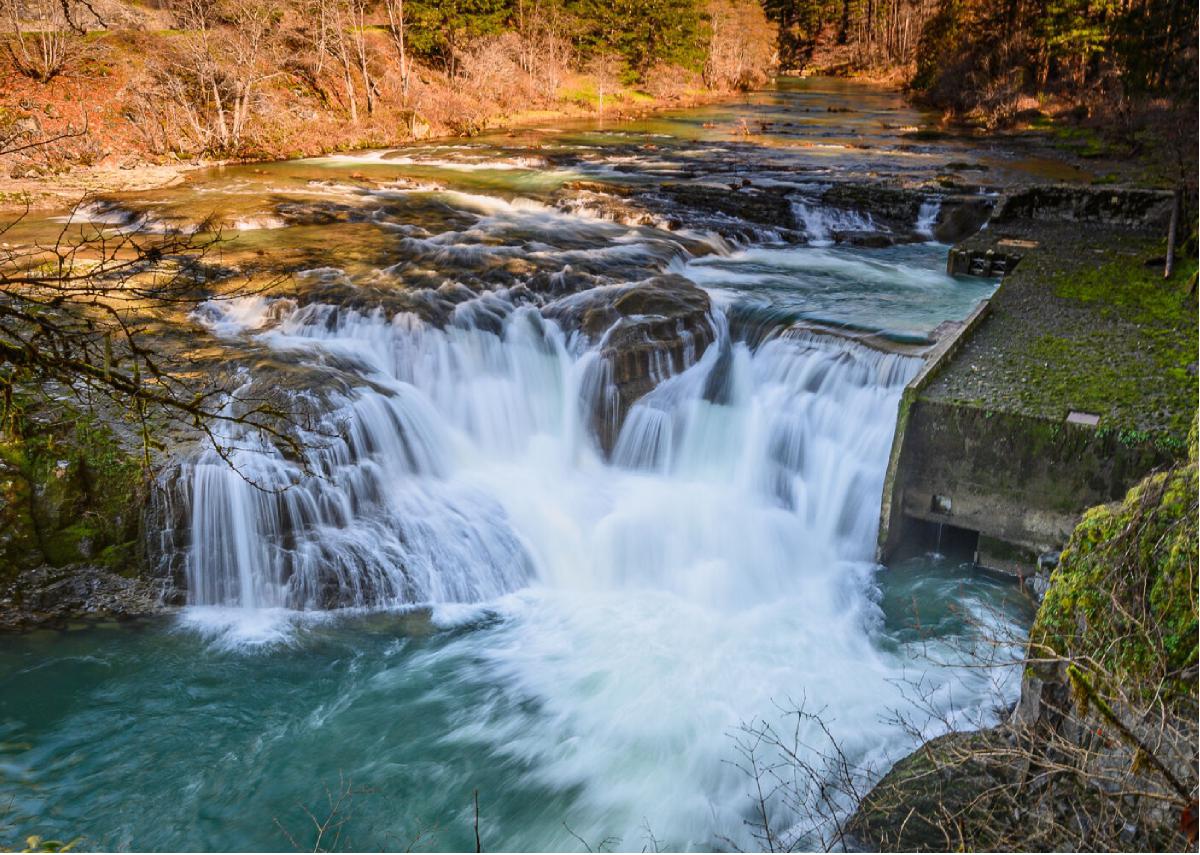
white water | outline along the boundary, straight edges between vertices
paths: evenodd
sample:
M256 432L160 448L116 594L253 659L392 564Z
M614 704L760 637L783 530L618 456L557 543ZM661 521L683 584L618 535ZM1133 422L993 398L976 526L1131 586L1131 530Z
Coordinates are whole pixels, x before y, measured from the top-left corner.
M664 382L631 411L608 464L596 448L590 415L607 394L595 353L569 342L532 308L509 312L501 336L466 325L437 330L403 314L391 320L312 306L292 313L263 336L272 347L306 358L322 352L356 364L376 388L336 394L323 426L337 438L316 440L308 461L313 477L254 437L237 437L233 470L210 451L186 475L192 546L186 558L190 597L196 605L314 608L329 604L320 591L335 584L338 606L486 601L535 580L552 585L612 588L629 583L706 595L711 604L760 601L795 585L794 551L802 549L826 562L868 558L897 397L916 361L828 343L777 339L754 352L723 335L696 366ZM214 327L229 335L239 319L258 325L265 315L260 301L228 305Z
M829 246L835 243L836 232L869 232L877 230L870 215L855 211L824 207L817 203L796 200L792 204L793 211L798 223L802 225L808 239L808 243L813 246Z
M919 209L915 229L918 234L933 239L933 230L940 212L942 203L940 198L936 197L923 201Z
M897 683L924 667L907 651L882 644L871 553L899 396L920 363L826 337L777 336L753 349L729 334L723 308L732 295L714 291L717 340L691 366L664 366L657 387L632 407L608 458L598 448L594 424L612 408L608 372L595 346L565 334L531 306L515 307L501 290L461 302L446 328L431 327L413 317L253 299L212 303L198 317L222 338L253 337L291 365L312 366L312 379L293 401L320 416L304 466L253 435L226 436L236 471L211 450L185 465L177 480L190 544L184 558L190 603L184 621L232 647L288 642L294 626L327 609L432 606L436 624L470 628L400 666L454 675L443 688L449 697L481 685L491 686L488 704L456 713L448 739L520 762L530 784L572 794L572 827L591 841L615 834L638 849L643 821L672 845L711 849L726 834L746 847L747 779L733 765L731 733L743 722L782 722L782 708L806 698L825 715L844 750L865 767L880 769L911 746L911 737L884 718L907 701ZM573 262L593 257L665 266L713 287L737 287L722 264L790 276L847 278L869 299L886 286L907 293L951 291L944 275L840 255L835 250L752 248L685 265L673 238L518 200L444 192L441 196L477 218L466 230L399 239L399 248L419 261L454 266L507 257ZM976 722L993 695L989 674L940 668L927 685L930 706L951 721ZM805 222L815 243L870 222L810 213ZM560 818L520 837L531 848L563 848ZM801 735L812 745L821 739L810 723ZM947 643L942 658L961 656Z
M268 449L242 441L235 457L243 473L268 486L299 485L281 494L261 492L210 455L189 472L193 545L186 563L192 603L243 608L193 611L190 619L231 629L244 642L279 640L291 609L315 607L332 588L340 605L431 603L443 624L498 613L505 622L482 650L470 634L428 656L470 662L462 678L500 684L508 701L472 713L453 736L527 762L535 781L555 789L580 788L588 835L622 834L631 846L645 816L658 834L698 847L713 846L716 832L743 840L744 776L731 766L731 729L760 717L776 722L789 698L834 705L833 728L857 761L880 767L907 742L881 713L904 702L894 682L913 666L905 654L883 653L872 640L878 620L870 557L898 397L918 362L823 338L774 338L754 352L724 332L693 367L666 380L632 409L608 463L596 449L588 415L604 392L595 355L527 308L509 312L498 335L465 325L436 330L403 315L390 320L310 306L260 334L271 346L302 360L324 354L355 362L375 386L339 395L328 424L342 423L341 437L311 454L312 478ZM953 716L971 717L988 693L985 677L948 671L939 674L933 703ZM234 306L223 323L260 323L261 312Z

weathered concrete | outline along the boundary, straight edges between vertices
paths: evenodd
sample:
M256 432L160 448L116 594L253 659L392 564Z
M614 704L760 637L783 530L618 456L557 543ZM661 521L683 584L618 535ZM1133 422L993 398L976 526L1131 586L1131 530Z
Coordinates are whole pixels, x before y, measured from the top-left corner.
M1177 460L1195 407L1195 298L1186 294L1187 271L1165 284L1148 265L1160 250L1166 193L1093 189L1031 188L1002 201L990 226L953 249L948 265L952 273L1008 272L999 289L957 336L943 342L904 393L883 498L877 558L885 562L920 528L931 523L978 533L977 564L1021 577L1035 573L1038 554L1060 550L1086 507L1116 500L1148 471Z
M957 328L950 330L926 356L926 363L904 390L899 406L899 412L886 476L881 509L881 521L877 559L883 561L893 552L898 543L901 506L894 501L904 493L896 490L896 482L914 403L920 394L958 350L967 337L986 317L990 308L990 301L984 299Z
M1102 434L1092 428L1038 419L1021 413L997 412L918 397L911 409L899 448L888 501L889 519L881 531L881 553L888 555L899 545L907 521L917 520L977 531L983 535L977 560L984 567L1023 576L1034 573L1038 554L1062 548L1086 507L1115 501L1146 472L1171 461L1173 455L1148 443L1125 445L1117 434Z

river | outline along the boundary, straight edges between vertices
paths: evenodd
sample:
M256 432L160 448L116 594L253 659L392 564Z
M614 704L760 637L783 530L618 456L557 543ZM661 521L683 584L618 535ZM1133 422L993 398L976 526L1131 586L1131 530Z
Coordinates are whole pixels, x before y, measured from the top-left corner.
M254 434L228 435L237 472L201 446L162 476L163 530L149 532L152 548L186 586L189 605L177 614L131 626L92 625L4 638L0 644L0 830L82 840L82 848L215 850L313 847L313 820L329 813L327 794L351 786L324 847L473 849L476 817L484 849L755 849L753 782L738 765L739 727L797 728L802 757L817 765L825 738L818 721L787 714L800 706L820 716L866 785L926 735L990 723L1017 693L1013 669L973 667L990 633L1020 635L1032 608L1015 588L977 573L960 558L927 553L886 569L872 562L880 497L901 391L921 365L904 347L872 347L829 329L903 345L923 342L942 321L962 319L997 283L945 275L947 247L929 236L940 196L931 190L904 242L873 248L843 238L882 230L870 215L821 208L820 190L854 178L930 182L955 161L966 175L1054 175L1062 168L992 148L913 134L931 122L892 93L862 85L806 80L725 104L619 124L538 128L474 140L209 171L183 185L63 214L58 222L150 232L218 212L230 227L229 257L290 273L292 297L215 300L189 318L190 333L228 351L250 387L283 388L315 416L307 460L294 460ZM720 211L680 212L665 182L784 188L795 222L779 229ZM673 305L703 296L702 323L647 325L644 311L589 336L586 318L646 281ZM667 337L671 346L651 351L649 390L626 408L616 404L618 370L601 355L621 327ZM769 799L772 824L815 844L805 812Z

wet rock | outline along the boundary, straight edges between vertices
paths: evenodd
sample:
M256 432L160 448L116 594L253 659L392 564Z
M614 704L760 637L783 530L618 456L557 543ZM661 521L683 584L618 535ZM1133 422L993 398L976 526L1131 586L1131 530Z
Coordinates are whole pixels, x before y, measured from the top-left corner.
M599 444L605 452L611 451L630 407L665 377L678 372L696 362L716 337L709 315L711 306L707 293L679 275L661 275L632 285L595 288L560 300L544 308L543 315L557 321L566 331L583 335L600 345L605 384L612 394L597 403L594 419Z
M774 228L794 229L798 228L792 209L791 203L785 188L762 188L743 185L734 190L728 186L697 183L664 183L659 190L678 204L704 212L722 214L748 222Z
M836 243L847 243L851 245L867 248L886 248L900 242L895 235L882 232L858 231L836 231L832 234ZM913 240L910 236L909 241Z
M952 171L986 171L990 168L984 164L974 163L963 161L953 161L946 164L946 169Z
M274 212L289 226L329 225L338 222L348 222L359 212L352 206L339 203L319 201L290 201L277 204Z
M885 777L868 793L843 829L861 851L909 852L970 850L992 848L1001 838L988 835L993 807L979 795L1007 786L1012 773L1004 764L990 760L992 755L1007 750L1007 734L1000 728L970 733L951 733L929 741L912 754L897 762Z
M821 196L820 200L823 205L870 216L875 223L897 232L911 230L918 216L921 206L926 199L926 193L910 189L862 183L841 183L828 188Z
M933 230L933 237L941 243L956 243L978 232L988 220L991 215L993 204L990 200L980 197L967 196L965 197L949 197L943 200Z
M587 180L577 180L565 183L564 189L575 191L626 197L634 194L636 189L626 184L610 183Z
M1037 186L1025 190L1006 198L997 212L995 220L1002 223L1020 219L1114 224L1156 230L1165 230L1169 222L1174 198L1170 192L1140 189L1103 189L1073 186Z
M59 567L40 567L20 574L0 590L0 631L17 631L46 626L61 627L72 621L113 619L124 620L161 613L167 609L167 604L178 599L178 594L169 583L161 579L129 578L99 567L84 564Z

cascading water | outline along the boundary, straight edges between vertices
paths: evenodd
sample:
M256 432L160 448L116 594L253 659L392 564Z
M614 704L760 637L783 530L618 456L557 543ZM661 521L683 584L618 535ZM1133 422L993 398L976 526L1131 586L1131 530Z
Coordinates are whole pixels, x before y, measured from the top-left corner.
M495 850L568 850L616 837L618 849L695 849L752 848L753 802L731 738L741 723L795 724L782 711L808 701L854 764L877 775L915 743L889 711L916 716L905 680L918 680L925 715L912 722L927 735L989 720L1001 671L956 667L976 637L954 608L984 620L999 587L950 563L882 571L870 561L899 396L920 362L811 330L841 328L918 342L942 320L963 317L994 285L945 275L945 248L926 242L865 250L840 234L876 229L868 214L823 208L812 195L852 158L861 177L950 161L947 154L912 156L899 137L871 152L844 146L840 124L825 147L806 145L792 149L607 130L480 144L440 145L232 171L197 190L240 201L225 216L258 263L278 250L302 259L292 299L217 300L197 315L241 370L247 398L285 403L306 417L301 460L250 431L220 436L234 468L210 447L165 477L167 566L186 586L190 607L165 624L95 642L89 633L64 633L61 656L43 668L18 663L1 703L4 743L36 745L12 761L38 790L16 798L17 827L69 839L86 832L103 848L273 850L287 843L269 817L294 831L341 775L380 794L355 800L351 842L364 849L407 848L416 826L441 830L429 848L472 849L473 795L478 790L483 846ZM793 222L774 225L680 206L655 188L692 174L712 189L780 186L796 200ZM184 222L200 196L151 200L161 222ZM97 224L140 229L144 219L102 208L86 212ZM685 324L669 313L687 299L687 281L704 291ZM778 799L769 808L783 826L801 819ZM818 746L824 734L806 719L797 736ZM633 304L615 323L607 313L620 298ZM45 716L45 697L62 698L61 713ZM918 230L937 220L922 206ZM24 655L0 649L0 666Z
M512 309L495 332L468 325L434 329L401 315L392 319L308 306L259 334L264 341L296 358L354 363L371 386L354 390L336 404L328 423L341 425L339 436L310 452L310 478L267 447L242 445L235 459L242 474L203 457L191 473L192 543L187 563L193 603L244 607L431 604L444 621L493 609L506 616L505 632L466 679L498 682L537 714L499 703L482 711L483 729L469 728L454 737L507 751L555 788L580 787L597 802L595 815L580 821L589 831L634 834L640 808L682 845L709 847L706 828L738 828L740 777L726 768L728 730L744 717L771 714L774 691L833 692L831 660L872 673L870 692L885 692L893 667L870 642L878 614L870 595L870 554L898 398L920 360L876 351L824 335L779 335L753 348L731 336L717 308L718 339L693 366L666 379L631 409L608 461L598 450L589 420L597 351L565 337L531 308ZM838 731L856 751L878 756L876 705L841 687L836 695L853 706ZM553 746L586 733L590 737L565 754ZM269 486L296 484L282 493L262 492L243 475ZM669 795L684 779L696 782L679 800ZM560 647L576 651L567 661L552 652ZM561 845L554 835L532 845Z
M323 398L329 407L302 468L253 434L233 441L232 467L212 450L200 456L182 476L192 532L186 562L190 602L196 605L308 608L475 602L492 599L536 579L572 582L561 562L570 563L575 580L611 585L626 577L668 585L719 559L721 572L705 583L714 589L743 584L744 564L763 577L746 595L763 598L795 576L791 550L803 543L833 560L867 558L898 392L918 362L821 337L775 338L753 351L725 330L699 363L667 379L633 407L617 440L611 465L599 453L588 416L612 389L605 388L594 349L566 337L533 308L510 308L497 332L466 323L436 330L405 314L390 319L311 305L293 312L260 336L274 348L301 360L335 359L356 367L368 384ZM599 517L574 520L582 560L545 538L536 516L524 528L516 520L541 503L505 487L496 474L515 466L548 476L569 471L596 484L636 483L645 494L665 496L680 488L708 490L710 505L676 518L630 518L631 493ZM762 546L772 560L747 562L736 534L764 526ZM719 544L731 513L744 519Z
M796 220L801 226L807 237L809 244L813 246L829 246L834 244L837 232L870 232L875 230L875 226L869 213L827 207L813 201L795 200L791 205Z
M568 334L548 317L585 311L591 293L566 294L546 313L500 289L457 302L445 325L430 324L409 313L248 300L220 302L200 314L212 331L227 338L249 337L315 378L290 395L294 405L317 416L304 461L290 460L256 434L228 437L233 469L212 450L189 462L176 479L189 526L185 562L191 621L236 643L281 636L262 627L263 618L286 634L298 610L427 606L442 626L501 616L495 640L454 640L437 655L454 661L462 693L479 684L505 687L475 725L455 727L453 739L500 752L552 790L579 789L592 807L581 823L592 832L632 834L642 808L684 846L709 848L712 834L741 826L741 780L727 769L728 730L742 720L778 717L774 692L810 692L843 705L837 733L863 762L883 763L895 734L875 720L882 698L902 699L890 682L906 666L871 641L878 625L870 559L899 395L921 363L831 336L788 329L787 321L732 328L728 311L746 303L727 283L806 279L827 292L826 280L933 295L952 284L939 272L865 259L831 248L785 247L733 250L719 240L695 243L711 254L689 261L676 238L530 202L441 192L475 220L434 236L402 236L400 247L414 262L485 272L509 257L579 265L618 284L664 268L714 288L714 341L697 357L684 330L682 359L664 350L647 356L653 387L628 410L607 455L598 436L601 423L616 417L619 392L606 352L613 334ZM795 204L813 244L828 245L835 231L872 228L869 217ZM682 800L662 798L682 780L695 781ZM859 675L854 690L837 684L845 668ZM527 846L562 846L551 833ZM688 758L663 756L668 745Z
M916 234L933 239L933 230L940 212L942 203L940 198L936 197L924 200L919 209L915 228Z

